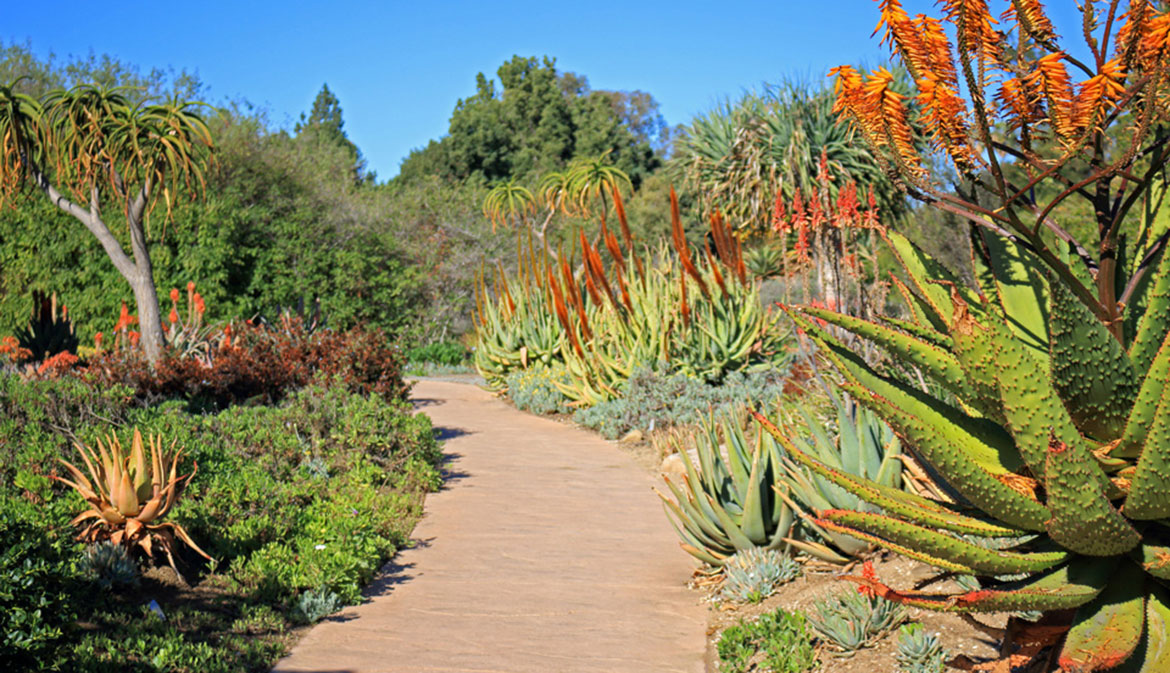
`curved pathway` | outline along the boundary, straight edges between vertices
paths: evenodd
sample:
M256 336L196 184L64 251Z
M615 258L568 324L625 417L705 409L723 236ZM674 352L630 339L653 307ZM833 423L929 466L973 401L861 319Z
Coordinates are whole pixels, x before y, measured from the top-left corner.
M418 546L398 554L369 591L370 600L314 627L274 670L281 672L403 672L550 673L586 671L602 673L703 672L706 610L685 586L692 568L651 489L654 481L626 452L590 433L550 420L519 412L474 386L423 380L413 388L416 406L431 417L444 438L448 477L443 491L427 496L425 516L412 534Z

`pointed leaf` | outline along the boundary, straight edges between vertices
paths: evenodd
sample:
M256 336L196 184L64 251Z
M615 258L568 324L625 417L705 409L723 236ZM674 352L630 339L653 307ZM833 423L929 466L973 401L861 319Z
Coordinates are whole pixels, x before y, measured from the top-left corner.
M1053 436L1050 441L1046 466L1047 507L1052 511L1052 519L1046 524L1046 528L1054 541L1068 549L1090 556L1114 556L1131 550L1140 542L1141 536L1108 500L1097 476L1102 472L1088 451L1065 443Z
M1160 519L1170 516L1170 384L1163 384L1164 388L1160 402L1150 425L1124 507L1126 515L1135 519Z
M829 510L818 513L821 519L843 527L842 532L858 531L868 534L864 539L877 545L889 547L900 553L910 550L915 558L945 570L976 575L1001 575L1021 573L1035 573L1052 568L1068 559L1068 553L1063 551L1020 553L993 550L970 543L953 536L880 514L842 510Z
M1151 363L1136 397L1119 444L1113 455L1125 458L1139 457L1146 442L1147 435L1166 388L1170 386L1170 334L1168 334Z
M1114 668L1129 658L1139 645L1145 624L1145 577L1140 568L1130 563L1123 563L1098 597L1078 609L1073 624L1066 637L1058 662L1064 670L1088 672Z
M1138 375L1121 345L1095 316L1061 283L1053 281L1050 285L1052 303L1050 329L1051 374L1053 386L1080 432L1102 441L1111 441L1121 436L1138 391Z
M1130 302L1130 306L1126 309L1127 315L1133 314L1141 316L1129 347L1128 355L1136 370L1140 372L1146 371L1170 331L1170 255L1163 250L1155 274L1149 284L1149 288L1138 300Z
M1048 288L1041 272L1042 266L1032 253L1026 250L1015 241L1004 237L983 226L980 231L990 257L991 270L995 278L998 297L1008 324L1014 334L1032 348L1046 353L1049 347L1048 328Z

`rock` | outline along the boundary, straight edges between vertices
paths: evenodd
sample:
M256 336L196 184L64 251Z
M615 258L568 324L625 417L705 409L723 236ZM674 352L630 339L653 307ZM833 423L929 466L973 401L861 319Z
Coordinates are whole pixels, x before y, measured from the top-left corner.
M673 481L680 481L686 474L686 467L680 454L675 453L665 457L660 465L660 473L665 476L671 477ZM698 466L698 459L696 450L692 449L687 452L692 465Z
M644 442L644 435L639 429L633 429L619 439L619 443L626 444Z

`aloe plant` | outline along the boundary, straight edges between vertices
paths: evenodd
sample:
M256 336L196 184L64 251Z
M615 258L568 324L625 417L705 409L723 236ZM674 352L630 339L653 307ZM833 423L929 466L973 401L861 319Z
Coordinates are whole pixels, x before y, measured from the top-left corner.
M770 550L783 549L794 522L794 512L772 487L782 470L780 453L774 443L758 441L749 444L741 423L731 414L725 412L720 419L710 418L703 424L696 446L697 461L692 460L685 451L680 453L686 474L680 485L666 477L666 484L674 498L658 493L682 542L682 548L699 560L716 567L722 566L737 552L763 547Z
M843 389L882 417L961 499L954 505L908 494L829 466L762 416L757 416L793 460L883 510L828 508L818 511L817 525L894 551L947 571L980 577L980 590L949 594L896 590L871 578L854 578L888 599L923 608L961 612L1075 610L1059 660L1067 670L1091 671L1112 667L1138 653L1143 670L1161 670L1170 663L1167 622L1170 618L1170 532L1170 257L1161 256L1149 281L1136 290L1134 305L1144 308L1122 342L1025 246L991 231L982 231L976 258L977 290L965 286L906 239L890 232L886 238L909 279L901 287L914 316L908 321L868 322L815 307L792 310L796 322L813 336L844 377ZM930 395L891 373L877 371L846 348L814 318L875 342L947 391L945 396ZM978 545L963 536L1019 539L1015 545ZM1023 579L1004 582L1000 577L1022 573Z

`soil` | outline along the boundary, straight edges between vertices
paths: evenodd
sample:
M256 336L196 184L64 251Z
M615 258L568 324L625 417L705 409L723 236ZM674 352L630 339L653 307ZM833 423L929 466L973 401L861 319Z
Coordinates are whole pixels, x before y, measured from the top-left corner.
M856 590L853 583L840 579L842 575L859 572L859 567L843 568L821 563L806 563L802 577L780 587L775 594L757 604L735 604L717 600L719 586L698 576L692 586L709 600L708 661L717 661L715 646L722 631L742 620L750 620L779 608L787 610L810 610L818 600L840 592ZM937 633L944 648L953 656L964 654L976 661L996 656L998 643L957 615L910 609L909 621L921 622L928 631ZM821 673L897 673L898 669L894 656L896 649L896 634L889 634L849 657L823 648L820 653ZM896 588L907 589L934 576L935 571L924 564L894 555L874 555L871 560L877 576L884 582ZM980 619L991 628L1002 628L1006 622L1006 616ZM931 584L930 590L954 590L958 587L949 581Z

